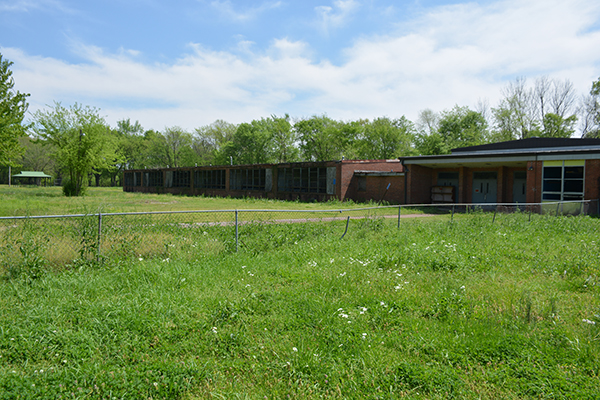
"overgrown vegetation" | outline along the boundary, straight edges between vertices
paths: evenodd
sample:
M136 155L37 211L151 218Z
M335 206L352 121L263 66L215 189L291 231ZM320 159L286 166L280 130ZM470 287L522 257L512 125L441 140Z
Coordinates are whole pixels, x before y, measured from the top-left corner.
M39 264L42 274L5 274L0 284L0 399L5 398L311 398L597 398L600 385L600 309L598 220L586 217L529 216L517 213L497 216L494 222L489 214L479 212L467 215L403 220L399 229L394 219L351 220L348 234L341 240L346 221L248 225L240 227L240 252L232 251L231 227L214 226L156 249L149 257L131 256L136 241L121 241L124 256L104 259L102 264L84 263L57 270ZM32 235L28 251L33 266L37 247L53 243ZM164 223L158 230L180 229Z

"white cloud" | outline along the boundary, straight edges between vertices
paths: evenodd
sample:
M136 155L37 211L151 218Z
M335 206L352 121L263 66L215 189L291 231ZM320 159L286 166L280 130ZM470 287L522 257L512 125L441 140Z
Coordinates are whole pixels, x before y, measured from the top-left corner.
M318 24L323 33L328 34L332 28L338 28L346 24L349 19L358 8L360 4L355 0L335 0L332 6L319 6L315 8L318 18Z
M249 7L241 11L235 8L231 1L227 0L216 0L211 2L211 6L217 10L228 19L239 22L256 19L254 18L266 11L281 7L281 1L271 2L266 2L254 7Z
M311 44L287 38L274 39L269 49L258 51L246 41L239 43L244 50L243 57L229 52L212 51L199 44L191 44L189 53L170 63L145 64L135 51L122 49L113 55L93 46L79 46L76 50L85 63L71 64L55 59L32 56L14 48L1 48L0 52L15 63L12 68L18 90L31 93L30 101L32 111L56 100L68 105L77 102L100 107L112 125L122 118L138 119L144 127L157 129L178 125L190 130L218 119L238 123L274 114L301 117L325 113L333 118L345 120L383 116L416 118L420 110L427 108L440 111L456 104L474 107L478 100L488 98L492 107L496 105L504 85L517 76L535 77L541 75L571 80L580 93L585 93L600 74L600 33L591 29L600 18L600 6L594 1L575 0L576 6L545 0L523 2L516 0L508 0L485 6L474 4L437 8L398 30L402 33L360 39L344 51L345 61L339 65L316 59Z
M73 13L74 11L62 2L57 0L19 0L15 1L4 1L0 2L0 12L30 12L36 10L55 10L67 13Z

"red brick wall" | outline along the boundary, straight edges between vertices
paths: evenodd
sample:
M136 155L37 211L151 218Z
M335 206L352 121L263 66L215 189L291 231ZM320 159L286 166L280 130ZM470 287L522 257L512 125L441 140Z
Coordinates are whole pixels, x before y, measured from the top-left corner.
M341 162L341 170L339 169L337 174L336 191L339 195L341 200L352 199L358 201L366 201L370 200L379 201L384 193L388 184L391 183L390 189L385 196L384 200L394 204L398 204L404 201L404 177L387 177L367 176L367 188L366 192L358 192L357 177L354 172L356 171L402 172L402 166L399 160L345 160Z
M585 192L584 199L589 200L593 200L600 199L600 160L586 160L585 167Z
M366 176L366 191L361 192L357 190L358 185L356 175L350 185L352 194L347 197L359 202L365 202L370 200L378 202L382 200L391 204L403 204L404 200L404 176ZM390 187L386 192L389 183Z
M434 180L436 176L435 170L417 165L409 165L406 167L409 171L407 174L407 204L427 204L431 203L431 189L434 184Z

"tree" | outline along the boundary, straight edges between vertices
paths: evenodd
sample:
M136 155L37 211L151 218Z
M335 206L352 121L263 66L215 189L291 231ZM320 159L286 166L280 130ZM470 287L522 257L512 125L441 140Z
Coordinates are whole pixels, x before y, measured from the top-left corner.
M56 162L50 157L48 149L49 145L45 146L39 141L33 139L28 136L24 136L19 139L19 141L25 150L22 156L21 163L23 169L31 171L42 171L53 176L55 173Z
M531 132L537 132L539 127L536 123L535 113L533 107L532 93L527 87L525 78L518 78L514 82L510 82L507 87L503 90L504 97L497 108L493 108L492 111L496 125L493 137L498 141L522 139L532 136Z
M215 159L218 164L227 164L232 163L238 165L246 164L267 163L273 162L272 133L270 126L271 122L267 119L258 120L254 120L250 123L243 123L238 126L232 140L226 143Z
M104 167L114 159L114 144L108 135L109 128L104 119L99 114L99 110L93 107L83 106L77 103L67 109L56 101L54 107L48 110L39 110L33 114L34 123L33 130L38 139L47 144L51 145L51 154L61 169L67 176L67 182L63 184L63 192L68 196L78 196L84 193L86 179L92 172L94 168L99 169Z
M360 127L360 124L352 123L346 124L330 119L324 115L322 116L314 116L309 119L301 120L294 124L294 129L297 133L301 152L305 161L323 161L338 160L344 157L350 156L347 151L351 149L353 139Z
M268 127L271 133L274 157L274 161L279 163L299 161L299 153L298 149L295 145L297 138L296 132L292 128L289 115L286 113L284 117L277 117L273 114L270 118Z
M492 137L492 141L500 141L520 139L531 137L570 137L574 132L573 127L577 119L576 98L573 84L567 80L562 81L542 76L536 80L533 88L529 89L524 78L520 78L510 83L504 91L504 97L497 108L492 109L495 122L495 127Z
M189 166L192 161L190 160L192 137L190 133L179 127L178 126L166 128L162 134L163 148L164 153L163 156L166 164L173 167Z
M30 94L24 94L14 90L14 81L10 67L14 64L2 58L2 54L0 54L0 165L15 166L15 161L24 151L18 140L20 137L25 136L26 128L23 124L24 115L28 107L26 99Z
M582 137L592 138L596 138L600 137L600 77L597 81L593 82L589 95L584 97L582 100L581 109L582 116L581 121L581 127Z
M460 107L457 105L451 110L442 112L439 117L429 109L421 113L418 123L420 129L415 139L417 152L422 155L428 155L449 154L453 148L479 145L487 143L489 134L486 120L480 113L465 107Z
M396 158L402 155L410 155L412 152L412 147L414 140L414 127L412 123L403 116L399 119L392 120L387 117L378 118L370 122L365 120L364 125L364 129L359 140L358 148L358 158L367 159L389 159Z
M546 113L544 117L543 124L544 127L543 132L543 137L566 138L570 138L575 131L574 127L577 120L577 118L574 114L566 118L566 119L557 114L553 113Z
M447 152L454 148L479 145L487 143L488 135L486 119L481 114L466 107L455 106L452 110L443 112L439 123L438 131L445 146Z
M194 151L197 162L202 165L207 165L215 162L215 159L220 151L223 149L226 143L231 141L237 129L237 126L222 120L217 120L209 125L203 126L194 130L192 141L192 148Z

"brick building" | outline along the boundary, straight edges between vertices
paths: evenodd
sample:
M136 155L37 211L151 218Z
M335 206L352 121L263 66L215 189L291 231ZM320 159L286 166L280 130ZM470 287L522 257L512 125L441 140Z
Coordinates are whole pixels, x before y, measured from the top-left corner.
M124 191L132 192L165 193L229 197L255 197L287 200L316 201L326 201L330 199L364 201L385 201L392 204L400 204L404 198L404 174L399 160L347 160L320 162L191 167L135 170L124 171Z
M400 158L406 174L406 186L404 203L413 204L438 202L455 203L532 203L600 199L600 139L531 138L527 139L454 149L450 155L406 157Z

